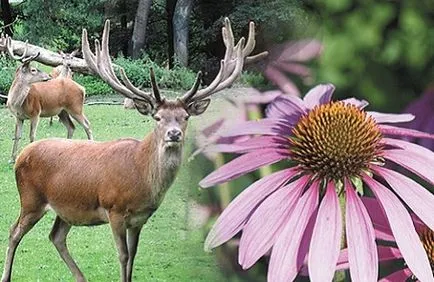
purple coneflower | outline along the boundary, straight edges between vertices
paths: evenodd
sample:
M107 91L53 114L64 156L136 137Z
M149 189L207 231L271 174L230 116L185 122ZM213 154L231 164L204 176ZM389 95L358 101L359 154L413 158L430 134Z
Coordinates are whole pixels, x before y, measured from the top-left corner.
M294 96L279 96L268 106L266 118L256 121L249 121L225 132L222 137L256 135L244 142L226 146L221 150L243 154L202 179L200 186L206 187L225 182L264 166L281 161L289 167L258 180L240 194L223 212L210 232L204 245L208 249L216 247L227 241L242 230L239 249L239 263L245 269L250 267L262 256L272 248L268 271L268 281L292 281L298 274L307 255L310 280L315 281L332 281L340 250L342 227L341 213L338 196L345 193L345 225L351 281L376 281L378 276L378 260L374 229L369 215L358 194L369 188L378 200L384 210L399 249L409 268L420 281L432 281L433 277L427 255L404 203L430 228L434 230L434 196L421 185L409 178L384 166L390 161L399 165L434 184L434 153L427 149L411 143L385 136L416 136L422 138L434 138L434 136L425 133L383 124L413 120L413 116L408 114L395 115L363 111L368 102L353 99L331 102L334 85L318 85L307 93L303 100Z

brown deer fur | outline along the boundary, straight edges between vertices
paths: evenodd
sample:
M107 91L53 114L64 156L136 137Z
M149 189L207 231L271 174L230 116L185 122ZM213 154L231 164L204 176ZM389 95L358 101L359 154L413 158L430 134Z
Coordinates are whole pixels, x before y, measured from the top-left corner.
M12 152L11 161L15 160L16 155L18 148L18 142L21 137L23 121L28 119L31 121L30 142L34 141L36 133L36 129L39 121L39 117L49 117L58 115L60 120L67 128L67 138L72 138L73 132L75 127L71 120L70 115L85 129L88 139L92 139L92 133L90 128L90 124L83 112L83 106L85 95L85 89L80 85L69 78L61 78L45 80L50 77L38 70L29 66L29 63L25 63L18 68L13 82L9 91L8 107L15 116L17 121L14 143Z

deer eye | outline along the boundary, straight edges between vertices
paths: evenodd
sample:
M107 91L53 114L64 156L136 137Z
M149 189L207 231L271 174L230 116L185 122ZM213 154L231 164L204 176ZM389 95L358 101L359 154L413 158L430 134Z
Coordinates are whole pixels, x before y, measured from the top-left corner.
M31 73L33 73L33 74L37 72L37 70L35 69L31 69Z
M185 116L184 120L188 120L190 117L190 115L186 115L188 116Z
M154 120L156 120L157 122L160 121L161 121L161 117L156 115L153 116Z

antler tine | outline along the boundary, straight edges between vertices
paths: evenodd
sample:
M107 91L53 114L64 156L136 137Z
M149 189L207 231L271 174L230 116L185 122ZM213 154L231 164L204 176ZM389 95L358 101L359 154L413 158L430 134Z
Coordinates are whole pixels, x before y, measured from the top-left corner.
M150 77L152 88L153 93L157 104L161 103L162 101L160 93L158 86L156 82L154 71L152 67L150 69Z
M247 41L242 37L234 47L234 37L229 18L224 18L224 26L222 29L222 36L226 49L224 58L221 62L220 70L212 83L206 88L199 90L194 87L181 98L185 103L192 101L202 100L223 89L228 87L233 84L233 83L240 74L244 65L245 61L255 61L261 59L269 53L265 52L249 57L250 53L254 50L255 44L255 26L253 22L250 22L249 27L249 35ZM195 93L191 92L195 89Z
M131 99L140 98L145 100L153 105L155 101L151 95L133 86L122 67L119 67L121 78L124 84L121 83L114 71L112 61L109 54L109 49L108 45L109 41L110 25L110 21L106 20L104 27L101 44L95 39L95 54L90 50L88 38L87 30L83 28L82 39L82 46L83 56L89 67L94 73L98 75L117 92Z
M6 36L6 48L9 55L12 59L20 61L23 63L26 63L32 60L38 56L40 54L32 56L28 58L26 58L27 52L27 47L28 41L25 42L25 46L23 52L21 56L16 56L14 53L14 51L12 45L12 39L8 36Z
M200 70L197 74L195 82L191 89L183 95L180 99L180 100L185 102L190 100L196 93L197 92L201 82L202 77L202 73Z

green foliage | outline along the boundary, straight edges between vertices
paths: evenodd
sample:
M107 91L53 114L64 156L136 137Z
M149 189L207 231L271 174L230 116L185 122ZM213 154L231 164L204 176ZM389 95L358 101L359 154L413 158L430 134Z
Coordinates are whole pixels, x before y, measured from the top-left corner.
M180 90L188 90L194 83L196 74L187 68L176 65L173 69L169 70L159 65L152 61L145 54L141 59L135 60L121 56L113 60L114 63L124 68L127 75L131 82L137 87L147 89L145 88L150 88L150 68L153 67L158 86L163 89ZM110 94L114 92L111 87L99 78L95 76L76 74L74 77L75 80L86 88L86 92L87 96Z
M11 86L17 65L16 61L11 60L4 56L5 55L0 55L0 92L4 93L8 93L10 86Z
M103 22L103 5L105 1L101 0L80 1L80 0L65 1L61 0L33 0L23 2L22 6L22 10L24 17L22 24L22 29L17 29L15 37L21 40L28 40L37 45L56 50L62 50L73 49L80 46L82 28L87 28L91 36L94 36L96 32L100 30Z
M315 13L320 14L322 20L317 23L323 31L322 40L325 45L323 55L318 66L317 73L318 80L322 82L333 82L337 87L337 97L345 97L354 96L366 99L377 109L387 111L400 111L409 102L419 95L429 83L433 81L434 73L434 11L429 0L415 1L394 1L328 0L324 1L316 0L311 3Z
M254 72L246 71L244 72L243 72L240 78L240 80L241 84L246 85L248 85L258 89L263 89L266 85L267 87L268 83L266 79L262 74Z
M135 60L123 57L119 57L114 60L115 63L124 68L127 75L133 83L135 85L145 87L145 88L150 87L150 80L149 69L153 67L157 83L160 88L179 90L188 90L194 83L196 74L194 72L187 68L176 65L173 69L169 70L161 66L150 60L148 56L144 55L141 59Z
M112 88L99 78L91 75L75 74L74 76L74 80L78 83L85 87L86 91L86 96L103 95L109 94L113 92Z

